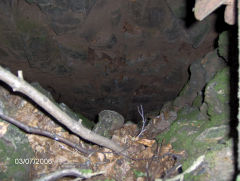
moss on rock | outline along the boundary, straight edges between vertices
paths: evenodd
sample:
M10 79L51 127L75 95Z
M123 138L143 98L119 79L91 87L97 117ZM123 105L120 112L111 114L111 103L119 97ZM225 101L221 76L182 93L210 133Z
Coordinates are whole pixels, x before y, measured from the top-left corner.
M214 117L221 115L224 117L226 117L226 115L229 115L229 105L230 95L229 72L229 68L224 68L224 69L218 72L215 76L207 85L205 91L205 96L204 100L208 106L208 113L210 117L210 119L214 119Z
M31 175L29 174L31 169L31 164L27 163L31 160L30 159L34 158L34 154L29 144L28 139L24 133L13 125L9 125L7 131L0 140L0 161L1 165L0 172L0 180L20 180L18 181L25 180L30 180ZM0 120L0 122L4 122L6 121Z
M186 106L181 108L177 113L178 117L172 124L169 129L169 130L159 135L158 135L157 139L161 142L163 139L165 144L170 143L176 151L185 151L187 156L183 159L182 164L183 170L185 170L191 166L192 164L199 156L203 155L207 156L205 160L207 165L206 168L210 167L210 166L214 167L216 165L210 165L213 163L217 165L219 164L213 154L217 154L223 150L227 150L227 148L231 148L232 142L227 136L229 132L228 126L227 125L229 121L229 96L230 92L229 83L229 68L223 68L208 82L204 91L203 100L201 96L196 97L193 103L194 107ZM201 180L204 178L208 178L207 175L215 170L213 169L207 169L202 173L195 172L195 174L186 174L184 180ZM205 111L202 112L201 106L205 105ZM226 170L223 174L227 174L231 172Z

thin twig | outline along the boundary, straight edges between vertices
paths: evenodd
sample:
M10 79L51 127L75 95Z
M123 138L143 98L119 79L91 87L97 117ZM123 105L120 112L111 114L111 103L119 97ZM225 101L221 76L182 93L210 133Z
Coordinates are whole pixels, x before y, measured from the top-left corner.
M138 112L140 115L142 119L142 126L141 130L137 136L138 137L140 137L143 133L144 132L146 131L145 127L146 123L146 116L145 118L144 113L142 105L139 105L141 106L136 108L138 108Z
M0 112L0 118L1 118L6 121L14 125L28 133L33 134L35 134L48 137L60 142L61 142L83 153L88 154L92 153L94 151L92 150L88 150L82 147L81 146L74 143L69 140L66 139L54 133L52 133L42 129L33 127L26 125L23 123L3 114L4 113Z

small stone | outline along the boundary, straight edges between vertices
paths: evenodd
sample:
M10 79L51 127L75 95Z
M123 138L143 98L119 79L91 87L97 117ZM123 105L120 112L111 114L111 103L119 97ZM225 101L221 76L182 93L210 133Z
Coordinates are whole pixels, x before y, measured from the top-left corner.
M110 110L104 110L99 113L99 120L94 129L94 132L106 137L110 137L110 132L114 132L113 131L118 129L122 127L124 123L124 117L120 114L114 111Z

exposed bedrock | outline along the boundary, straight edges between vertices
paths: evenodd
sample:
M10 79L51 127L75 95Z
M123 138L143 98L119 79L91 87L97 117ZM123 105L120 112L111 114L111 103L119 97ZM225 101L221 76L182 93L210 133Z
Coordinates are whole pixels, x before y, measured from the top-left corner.
M101 110L114 110L120 113L127 119L137 119L137 105L143 105L145 112L160 109L165 102L175 98L188 79L188 68L191 63L200 59L214 48L213 43L217 36L214 27L216 16L212 15L202 22L195 22L191 17L191 10L184 5L185 1L162 0L156 1L152 0L130 1L122 0L36 0L0 1L0 64L8 68L15 73L19 69L23 70L25 79L29 81L37 81L46 89L51 92L56 101L63 102L74 110L93 120Z

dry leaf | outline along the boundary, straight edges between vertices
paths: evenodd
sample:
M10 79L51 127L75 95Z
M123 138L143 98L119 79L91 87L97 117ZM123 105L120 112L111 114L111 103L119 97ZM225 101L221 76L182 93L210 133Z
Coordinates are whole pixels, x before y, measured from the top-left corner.
M104 160L104 154L102 153L97 153L98 160L99 159L102 163Z
M4 135L7 131L8 126L9 124L4 122L0 122L0 138L4 136Z
M137 140L137 142L146 146L151 147L152 147L152 146L155 142L155 140L143 139L139 140Z
M172 145L171 144L167 144L167 145L162 146L161 150L161 154L164 154L170 152L172 149Z

